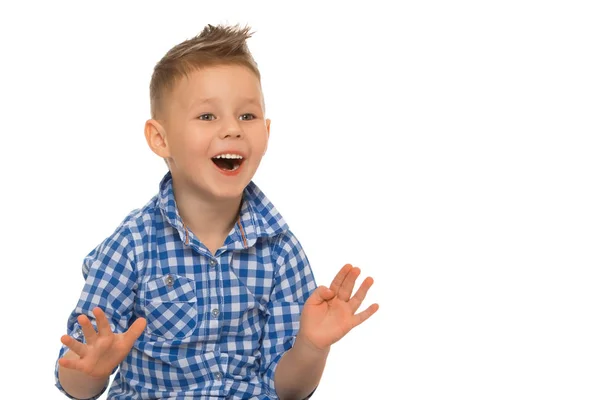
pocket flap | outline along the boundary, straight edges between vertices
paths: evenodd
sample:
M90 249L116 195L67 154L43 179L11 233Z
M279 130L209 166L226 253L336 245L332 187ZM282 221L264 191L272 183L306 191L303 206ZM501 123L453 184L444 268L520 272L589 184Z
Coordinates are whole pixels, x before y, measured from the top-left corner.
M147 302L155 303L166 302L196 302L196 297L195 282L191 279L184 276L173 274L168 274L149 281L145 284L144 296Z

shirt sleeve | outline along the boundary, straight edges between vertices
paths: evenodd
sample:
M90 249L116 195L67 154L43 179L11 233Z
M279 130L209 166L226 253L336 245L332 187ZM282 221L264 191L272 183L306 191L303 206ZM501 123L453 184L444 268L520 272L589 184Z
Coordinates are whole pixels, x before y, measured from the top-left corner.
M315 280L307 257L296 237L289 231L280 237L274 251L275 263L277 269L268 307L268 315L263 334L261 346L261 374L269 396L277 398L274 379L276 367L283 354L293 346L300 324L300 315L304 304L316 286Z
M76 306L68 318L66 333L81 342L85 343L85 339L77 318L81 314L86 314L96 329L96 322L92 310L97 306L103 310L107 317L113 332L122 333L126 331L132 321L134 300L137 289L137 275L134 267L135 261L131 235L123 223L111 236L107 238L84 258L82 270L85 281L84 286ZM69 350L63 344L55 365L55 383L58 389L68 397L73 398L62 387L58 378L58 360ZM93 399L98 399L105 389ZM118 367L113 370L114 374Z

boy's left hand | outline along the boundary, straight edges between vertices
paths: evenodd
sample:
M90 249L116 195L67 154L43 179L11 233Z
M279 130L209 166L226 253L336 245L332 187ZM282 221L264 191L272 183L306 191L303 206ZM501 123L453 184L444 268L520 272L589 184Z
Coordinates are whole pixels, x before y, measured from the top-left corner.
M307 341L318 350L325 350L343 337L352 329L371 317L379 308L378 304L373 304L360 313L355 314L361 305L374 281L372 277L367 277L353 296L352 294L356 280L360 273L360 269L347 263L338 273L332 282L330 287L319 286L306 301L301 315L300 326L297 339Z

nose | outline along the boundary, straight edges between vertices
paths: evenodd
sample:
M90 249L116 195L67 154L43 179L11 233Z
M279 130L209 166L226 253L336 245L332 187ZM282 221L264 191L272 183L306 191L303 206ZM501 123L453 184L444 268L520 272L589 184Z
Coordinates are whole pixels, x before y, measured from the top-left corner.
M237 139L242 138L243 134L243 130L241 128L237 119L232 118L231 120L227 122L222 131L220 136L222 140L228 138Z

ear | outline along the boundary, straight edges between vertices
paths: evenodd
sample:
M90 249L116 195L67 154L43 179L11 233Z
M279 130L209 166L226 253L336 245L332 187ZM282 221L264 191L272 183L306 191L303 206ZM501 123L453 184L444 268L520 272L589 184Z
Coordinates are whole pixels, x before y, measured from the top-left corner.
M266 119L266 122L267 140L265 147L265 149L263 155L266 154L268 146L268 142L270 137L270 131L271 121L270 119Z
M146 140L148 145L153 152L159 156L165 159L170 157L170 153L166 136L166 132L160 123L153 119L149 119L151 120L146 121L144 131Z

